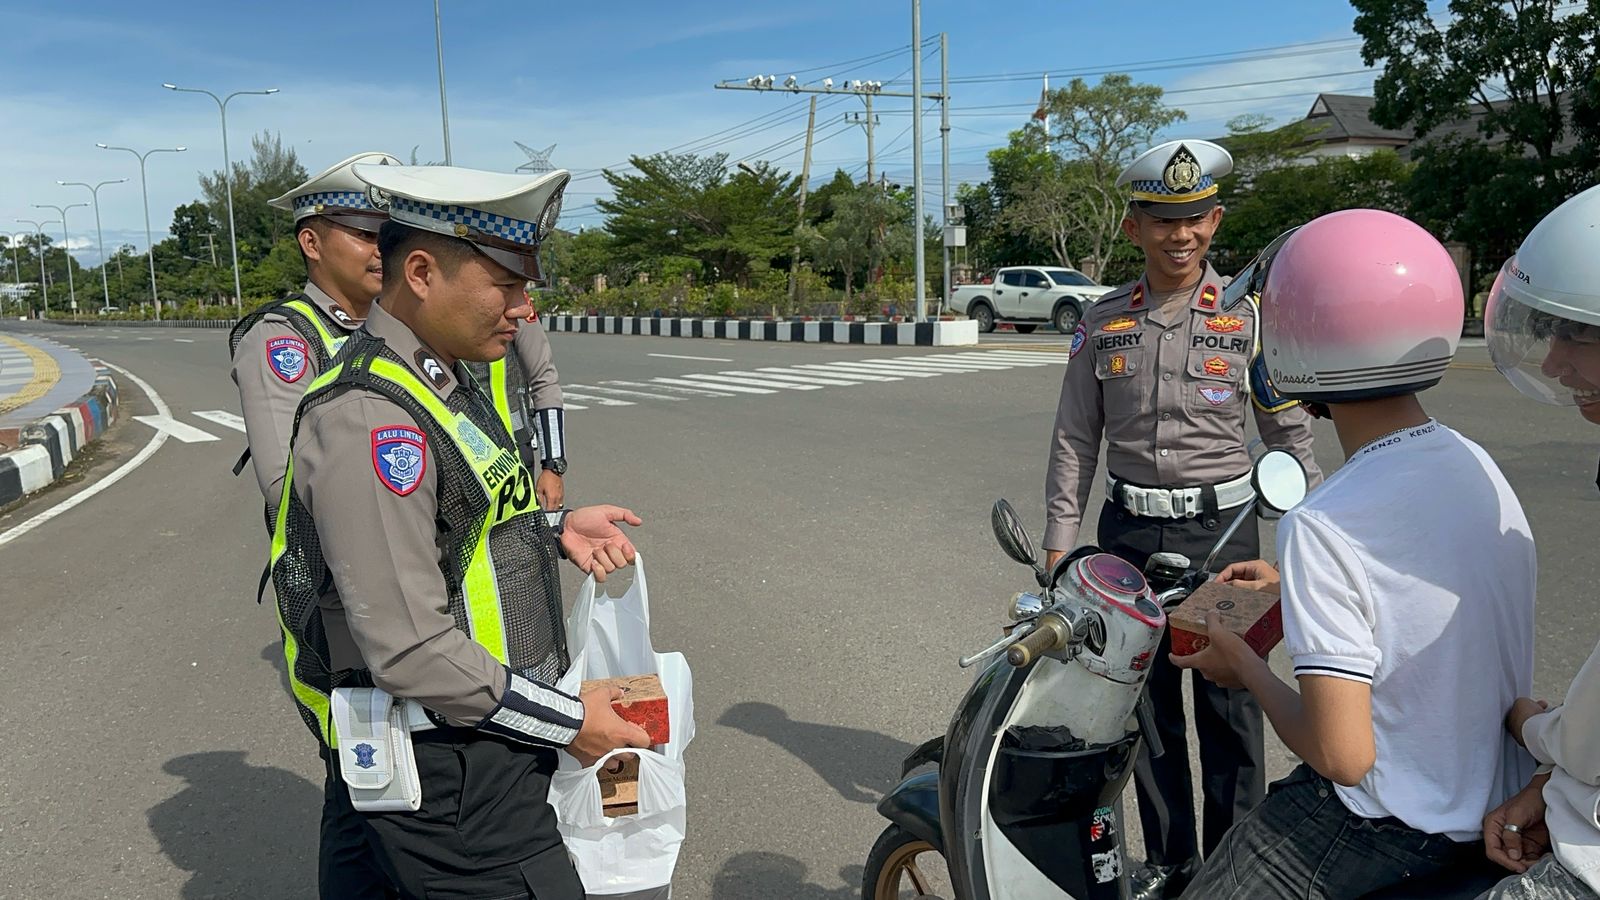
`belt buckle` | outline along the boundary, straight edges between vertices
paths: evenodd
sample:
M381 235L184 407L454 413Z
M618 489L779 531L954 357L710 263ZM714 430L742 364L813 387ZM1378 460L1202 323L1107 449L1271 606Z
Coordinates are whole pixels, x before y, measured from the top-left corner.
M1174 511L1172 501L1172 492L1165 490L1152 490L1147 495L1147 499L1155 500L1151 505L1151 514L1167 518L1174 518Z

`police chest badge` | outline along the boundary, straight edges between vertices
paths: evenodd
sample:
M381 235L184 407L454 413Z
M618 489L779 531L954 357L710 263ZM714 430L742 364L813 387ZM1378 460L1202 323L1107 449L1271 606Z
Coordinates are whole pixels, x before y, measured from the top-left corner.
M1214 333L1233 333L1241 331L1245 326L1245 321L1237 316L1222 315L1206 319L1205 324L1206 329Z
M426 439L423 433L413 427L396 425L376 428L371 431L371 448L373 465L380 481L398 496L406 496L415 490L425 470L426 458L425 449Z
M285 383L295 383L305 374L309 348L305 341L296 336L282 336L269 339L266 345L266 354L269 365L275 376Z
M1202 387L1198 389L1203 399L1212 406L1220 406L1233 397L1235 392L1231 389L1208 387Z

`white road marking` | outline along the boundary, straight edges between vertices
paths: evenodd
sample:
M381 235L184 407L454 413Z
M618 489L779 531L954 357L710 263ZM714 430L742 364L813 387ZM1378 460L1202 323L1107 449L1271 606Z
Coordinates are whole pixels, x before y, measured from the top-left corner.
M945 372L931 371L902 366L891 363L882 363L867 361L860 362L839 362L827 364L825 368L847 371L853 370L897 375L907 377L926 378L937 377Z
M1006 370L1011 366L1002 363L996 364L985 364L967 363L955 361L939 361L932 357L924 358L903 357L892 360L897 363L924 368L966 372L977 371Z
M584 410L588 408L587 406L575 403L564 403L564 409L571 410Z
M690 396L730 397L735 395L731 392L721 392L699 387L670 387L663 384L648 384L618 380L602 382L606 385L616 385L626 387L648 388L653 390L684 394ZM657 383L663 379L656 379Z
M1018 359L1026 361L1041 362L1045 364L1066 364L1070 358L1068 353L1051 351L1028 352L1018 351L977 351L972 355L1004 359Z
M636 405L635 402L576 392L563 388L563 400L570 398L603 406L629 406Z
M996 357L981 353L968 353L964 354L951 354L935 357L937 359L944 359L964 363L975 363L998 364L1010 367L1043 367L1048 365L1047 361L1031 360L1014 357Z
M196 342L192 339L183 339L174 339L175 342L186 343L192 343Z
M152 341L155 339L152 337L141 337L137 340L144 341Z
M793 368L797 370L814 370L822 374L831 375L872 382L882 382L899 381L900 377L879 373L870 374L865 371L855 371L818 364L796 364Z
M630 390L612 387L593 385L572 384L562 386L564 391L575 390L587 393L596 393L607 395L628 396L651 400L681 401L687 398L680 396L675 396L662 392L655 393Z
M210 421L241 433L246 433L245 423L241 416L225 410L207 410L193 412L196 417Z
M842 374L837 377L825 377L820 373L781 368L762 368L750 374L756 377L775 378L781 380L792 380L831 386L852 386L860 384L867 379L849 380Z
M653 382L661 384L674 385L682 387L713 387L717 390L725 392L753 394L772 394L777 392L773 390L717 383L712 383L666 378L652 378Z
M700 361L723 362L732 362L732 359L720 358L714 358L656 353L651 353L647 356L663 358Z
M115 484L147 461L166 441L169 434L158 429L149 442L132 458L101 480L73 496L0 534L0 546L18 538L66 512ZM156 391L145 381L122 367L106 362L106 366L123 375L143 390L161 416L170 417L170 409Z
M746 385L753 387L776 387L781 389L802 390L818 390L822 387L818 385L802 385L767 379L763 379L720 374L696 374L685 374L683 377L695 381L708 381L720 384Z
M135 416L134 419L160 431L164 431L181 441L187 443L206 442L220 440L215 435L180 421L168 415L157 415L153 416Z

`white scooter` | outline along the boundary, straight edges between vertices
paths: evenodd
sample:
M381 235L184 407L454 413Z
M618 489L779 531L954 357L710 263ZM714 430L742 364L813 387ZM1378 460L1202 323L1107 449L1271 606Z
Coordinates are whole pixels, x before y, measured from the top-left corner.
M1001 499L991 511L995 536L1009 557L1032 568L1040 589L1017 594L1010 603L1010 633L992 646L959 662L964 667L982 664L981 672L960 703L945 735L921 745L903 763L904 780L877 805L890 822L868 856L862 900L1126 900L1128 890L1120 831L1119 801L1143 736L1155 737L1144 693L1145 678L1167 624L1165 613L1208 579L1217 553L1260 506L1280 514L1300 502L1308 487L1303 466L1286 451L1268 451L1257 460L1252 473L1256 499L1242 508L1199 568L1178 554L1157 553L1140 569L1089 545L1063 557L1048 574L1039 564L1031 540L1010 505ZM930 762L937 770L910 774Z

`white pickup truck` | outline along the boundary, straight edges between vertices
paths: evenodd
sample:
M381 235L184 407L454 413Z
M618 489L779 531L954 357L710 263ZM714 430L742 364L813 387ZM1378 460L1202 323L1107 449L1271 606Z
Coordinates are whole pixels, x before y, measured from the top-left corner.
M1049 322L1063 335L1074 331L1088 305L1115 288L1101 285L1075 269L1048 266L1001 267L994 272L989 282L956 287L952 291L950 309L977 321L980 332L991 333L998 322L1012 322L1019 333L1032 333L1042 322Z

